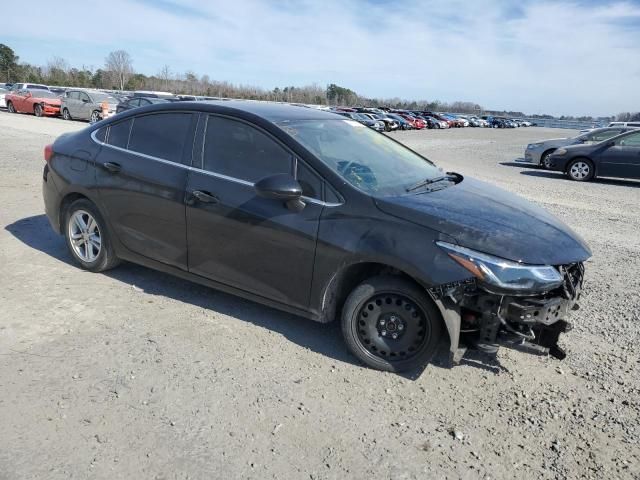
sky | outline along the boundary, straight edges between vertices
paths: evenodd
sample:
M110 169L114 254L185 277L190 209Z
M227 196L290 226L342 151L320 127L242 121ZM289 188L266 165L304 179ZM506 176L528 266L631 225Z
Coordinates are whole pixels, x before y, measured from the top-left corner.
M124 49L131 54L136 72L157 75L165 64L174 72L192 71L212 79L267 88L336 83L367 97L476 102L486 108L522 111L529 114L580 115L608 115L640 109L640 1L546 0L392 0L205 0L111 0L107 3L90 0L66 0L63 6L53 8L50 1L31 0L27 9L4 9L0 41L12 47L22 61L44 65L54 56L65 58L70 65L101 68L109 51Z

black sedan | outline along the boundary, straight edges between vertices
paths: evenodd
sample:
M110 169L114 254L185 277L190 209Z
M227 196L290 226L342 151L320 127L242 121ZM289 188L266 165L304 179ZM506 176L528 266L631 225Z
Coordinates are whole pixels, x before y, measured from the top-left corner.
M161 103L168 103L170 100L162 98L146 97L136 96L123 101L119 103L116 107L116 113L121 113L121 112L140 107Z
M640 179L640 131L634 130L595 144L569 146L555 150L548 160L550 169L563 172L571 179L577 181L589 181L599 176L604 177L616 177Z
M503 190L456 173L447 173L400 143L339 115L301 107L259 102L168 102L131 110L74 133L63 135L45 149L43 192L46 213L54 230L64 235L70 255L81 268L98 273L114 267L122 260L134 262L324 323L340 318L344 340L353 354L369 366L394 372L428 363L443 336L450 340L450 357L453 363L460 359L459 338L463 331L477 347L494 352L499 343L527 351L547 352L561 359L565 355L556 343L582 287L585 260L591 256L589 248L570 228L542 209Z

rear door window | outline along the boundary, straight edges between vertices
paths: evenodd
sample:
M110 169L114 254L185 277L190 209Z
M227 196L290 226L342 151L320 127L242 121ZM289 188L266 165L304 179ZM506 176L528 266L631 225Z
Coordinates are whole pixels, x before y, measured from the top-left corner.
M107 141L108 144L117 147L126 149L128 144L132 121L133 120L130 119L114 124L110 126Z
M129 150L176 163L182 163L184 148L187 142L193 117L192 113L171 112L146 115L135 117L128 146Z
M203 166L205 170L254 183L265 177L282 173L292 173L292 154L271 137L259 129L241 121L211 115L208 119L204 147Z

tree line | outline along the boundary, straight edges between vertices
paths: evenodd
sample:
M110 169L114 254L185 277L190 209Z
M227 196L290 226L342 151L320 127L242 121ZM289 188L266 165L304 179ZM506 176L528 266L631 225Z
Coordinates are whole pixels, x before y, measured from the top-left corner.
M294 86L276 87L270 90L258 86L233 84L229 82L213 79L206 75L199 76L191 71L183 73L173 72L168 65L164 65L156 75L147 75L135 72L132 58L128 52L121 50L111 51L105 59L103 67L97 68L83 66L79 68L71 65L62 57L53 57L43 66L20 62L19 58L9 46L0 43L0 82L20 82L41 83L53 86L92 88L112 90L143 90L168 91L176 94L197 95L229 98L248 99L335 106L386 106L394 108L413 110L448 111L460 113L501 115L513 117L524 117L523 112L487 111L477 103L465 101L445 102L437 100L408 100L397 97L389 98L370 98L363 96L352 90L332 83L325 87L315 84L298 87ZM618 115L618 120L626 121L639 119L640 113L627 113ZM593 117L579 117L578 120L590 121ZM555 118L550 115L538 115L539 118ZM561 117L568 120L575 117Z

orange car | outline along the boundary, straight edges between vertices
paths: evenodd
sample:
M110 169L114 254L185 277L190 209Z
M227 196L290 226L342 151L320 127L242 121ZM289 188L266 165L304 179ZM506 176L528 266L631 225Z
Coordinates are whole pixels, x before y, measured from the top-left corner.
M34 114L39 117L46 116L58 116L60 112L61 99L55 94L47 90L34 89L30 90L24 89L6 94L5 98L7 109L10 113L27 113Z

